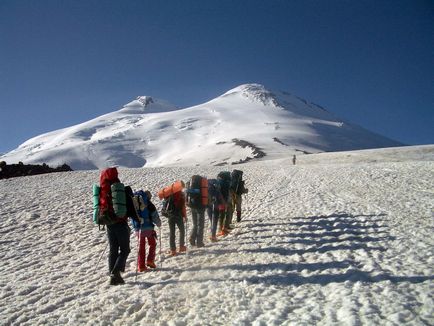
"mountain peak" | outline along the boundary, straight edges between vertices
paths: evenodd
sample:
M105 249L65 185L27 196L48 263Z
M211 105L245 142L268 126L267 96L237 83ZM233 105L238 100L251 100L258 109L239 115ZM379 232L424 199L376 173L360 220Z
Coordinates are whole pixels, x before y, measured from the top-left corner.
M244 84L234 88L223 94L223 97L237 95L239 95L253 102L258 102L264 105L270 105L279 106L276 95L267 89L261 84L252 83L250 84Z
M152 97L148 96L138 96L136 99L124 105L123 109L127 108L129 109L134 108L138 109L141 108L142 110L154 103L155 103L155 101Z
M152 97L148 96L138 96L136 100L140 102L145 107L153 103L154 103L154 99Z
M266 89L263 85L255 83L251 83L249 84L243 84L236 87L226 92L224 95L228 95L236 93L241 94L250 95L267 94L272 93Z
M136 99L124 105L120 111L127 113L150 113L170 111L176 110L177 108L169 102L162 100L149 96L138 96Z

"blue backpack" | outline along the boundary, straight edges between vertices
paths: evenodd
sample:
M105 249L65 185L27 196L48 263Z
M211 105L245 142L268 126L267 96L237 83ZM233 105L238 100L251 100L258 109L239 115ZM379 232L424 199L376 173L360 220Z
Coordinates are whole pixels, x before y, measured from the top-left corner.
M143 191L144 190L140 190L134 193L133 202L136 210L139 217L143 218L144 221L142 225L137 220L132 220L133 226L135 230L142 229L153 229L156 224L159 228L161 225L161 221L159 217L158 212L148 196L147 192Z

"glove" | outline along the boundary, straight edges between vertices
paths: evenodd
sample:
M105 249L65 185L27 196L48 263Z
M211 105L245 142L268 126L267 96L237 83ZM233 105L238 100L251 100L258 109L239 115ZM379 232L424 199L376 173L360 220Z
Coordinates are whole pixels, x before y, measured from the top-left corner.
M138 220L140 225L142 225L144 223L144 219L141 217L139 217Z

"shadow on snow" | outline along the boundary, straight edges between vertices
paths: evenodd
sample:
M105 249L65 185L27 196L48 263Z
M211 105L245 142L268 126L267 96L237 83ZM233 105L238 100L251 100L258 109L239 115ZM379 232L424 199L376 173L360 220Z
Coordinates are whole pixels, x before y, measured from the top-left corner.
M301 256L307 253L316 253L320 254L332 251L346 250L352 253L357 257L357 250L363 250L367 252L376 251L383 252L387 250L388 242L397 239L388 235L386 221L381 218L387 214L373 215L352 215L344 213L339 213L327 216L299 217L289 218L288 222L266 223L259 222L252 226L246 231L233 234L242 239L251 240L251 242L241 242L241 244L256 246L270 238L277 240L272 247L268 246L263 248L243 249L241 245L238 249L214 249L210 247L205 251L194 251L190 253L191 256L237 254L269 254L286 256L297 255ZM229 281L244 281L255 284L260 283L268 285L294 285L315 284L326 285L331 283L354 282L360 282L373 283L387 281L394 283L406 282L419 283L434 279L434 275L424 276L397 276L381 271L362 271L363 263L351 259L338 261L306 263L280 263L233 265L228 265L191 267L185 270L171 270L175 273L193 271L211 271L209 280L220 281L228 281L228 279L212 278L217 272L223 270L232 270L239 271L239 277L229 279ZM242 272L255 271L261 275L243 277ZM295 244L304 244L308 248L290 248ZM306 273L322 272L321 274L311 275L299 275L302 271ZM159 283L185 282L172 279ZM266 231L272 231L275 235L260 235ZM276 231L286 232L283 234L276 234ZM265 275L272 271L274 275ZM233 240L227 237L228 242ZM328 269L330 273L325 273Z

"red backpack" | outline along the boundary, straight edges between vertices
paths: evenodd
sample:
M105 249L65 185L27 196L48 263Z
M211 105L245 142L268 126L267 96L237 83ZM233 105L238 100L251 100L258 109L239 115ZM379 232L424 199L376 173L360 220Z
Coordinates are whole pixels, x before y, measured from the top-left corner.
M110 225L127 219L126 212L126 198L124 185L119 181L117 168L108 168L102 171L100 175L100 186L94 185L94 223L100 225Z

